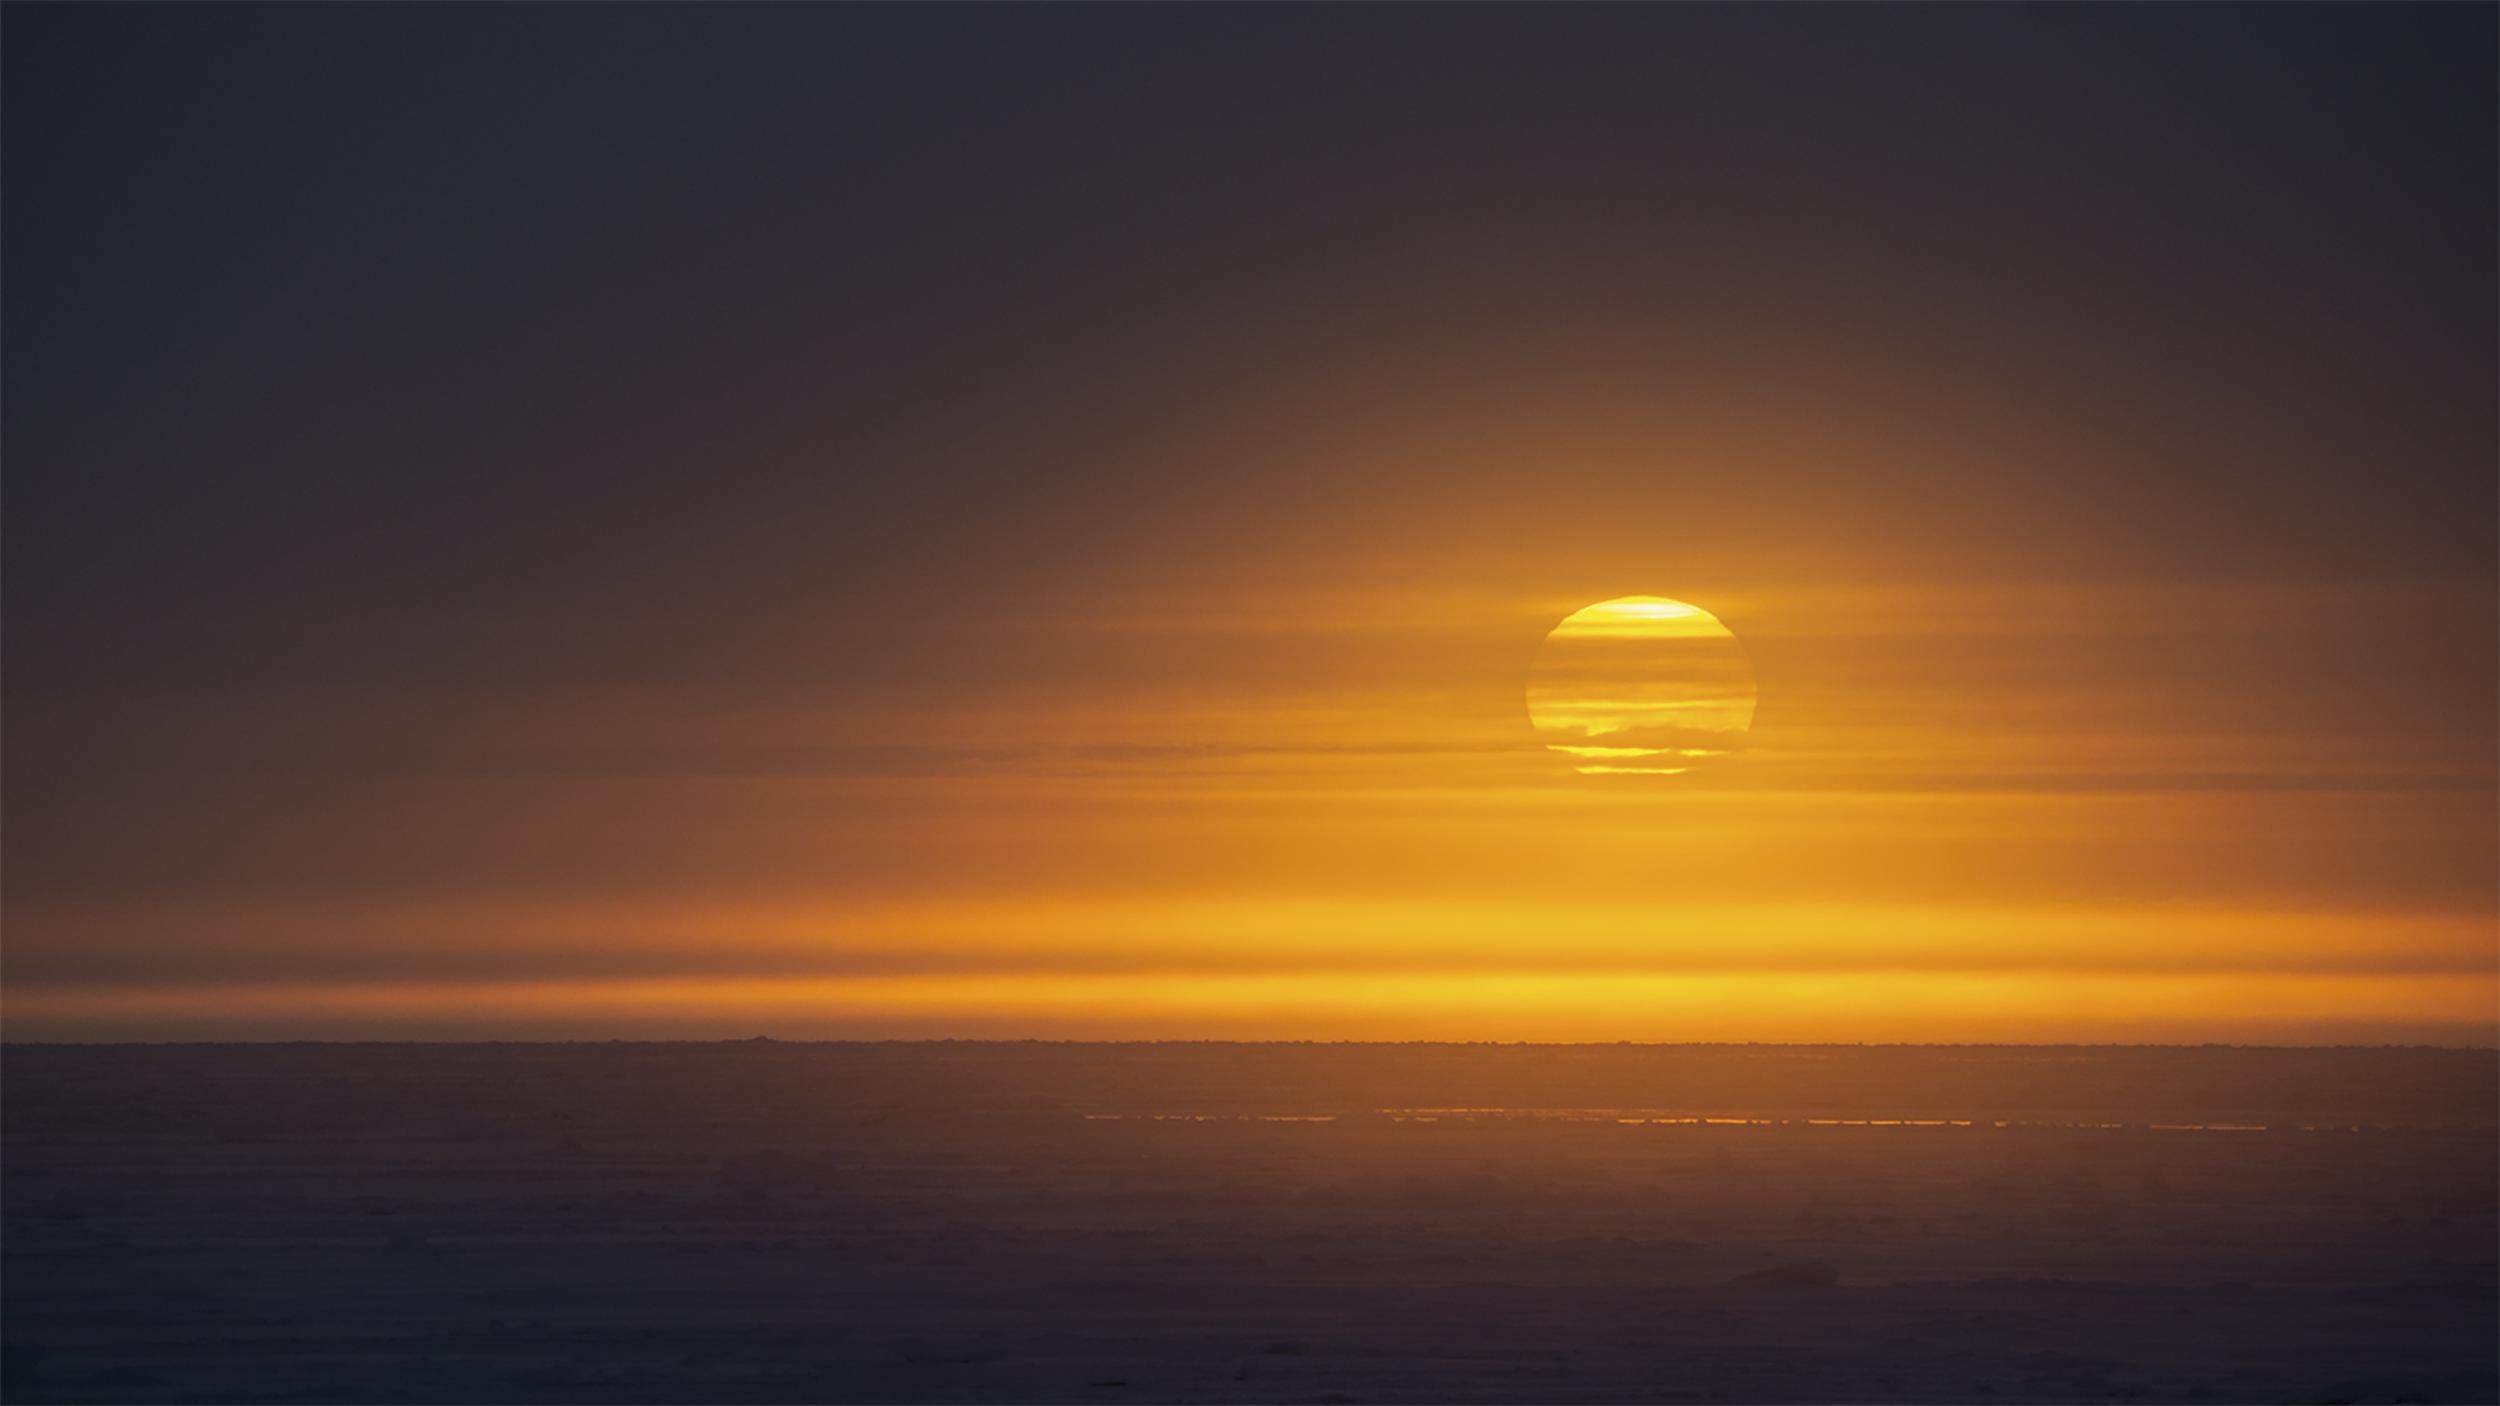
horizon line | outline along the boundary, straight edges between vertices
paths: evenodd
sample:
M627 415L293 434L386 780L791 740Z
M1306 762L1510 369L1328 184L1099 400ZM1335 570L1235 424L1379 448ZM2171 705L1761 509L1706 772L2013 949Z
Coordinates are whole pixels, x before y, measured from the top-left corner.
M1742 1041L1331 1039L1076 1039L1052 1037L789 1037L763 1035L665 1039L623 1037L549 1038L384 1038L362 1039L255 1038L137 1040L125 1039L76 1039L0 1040L0 1049L49 1048L156 1048L182 1046L599 1046L618 1045L751 1046L760 1044L822 1046L910 1045L1208 1046L1276 1047L1281 1046L1632 1049L1958 1050L1976 1049L2181 1051L2223 1049L2258 1052L2332 1050L2355 1051L2435 1051L2449 1053L2500 1053L2500 1043L2456 1045L2415 1041L2276 1043L2144 1041L2075 1042L1943 1041L1917 1042L1851 1041Z

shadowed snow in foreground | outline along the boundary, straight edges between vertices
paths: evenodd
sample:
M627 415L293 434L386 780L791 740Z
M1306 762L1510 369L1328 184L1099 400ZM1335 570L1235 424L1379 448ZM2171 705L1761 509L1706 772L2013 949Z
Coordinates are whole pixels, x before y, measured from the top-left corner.
M2495 1397L2495 1057L2490 1051L1785 1047L893 1044L14 1047L8 1053L4 1394L7 1401L2486 1401Z

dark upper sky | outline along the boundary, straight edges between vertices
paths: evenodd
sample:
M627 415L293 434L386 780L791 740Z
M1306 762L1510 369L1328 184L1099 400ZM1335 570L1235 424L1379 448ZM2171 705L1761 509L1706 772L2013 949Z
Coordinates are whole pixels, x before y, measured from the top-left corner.
M1013 600L1036 630L1112 602L1385 580L1412 591L1493 580L1539 599L1676 588L1661 560L1741 584L2112 584L2181 593L2300 582L2411 589L2432 605L2333 668L2441 692L2447 729L2488 699L2495 544L2495 13L2489 6L800 7L18 6L5 9L6 586L10 887L24 900L319 880L315 863L253 869L210 841L285 808L240 776L418 768L458 746L527 770L542 724L498 732L498 696L584 690L667 714L691 684L827 690L901 675L932 696L1051 671L1049 661L926 643Z
M374 606L479 610L842 588L864 574L1050 571L1056 524L1254 491L1097 447L1085 429L1327 372L1407 396L1439 379L1550 397L1549 379L1628 341L1674 342L1679 358L1757 368L1845 343L1920 394L2000 378L2053 378L2083 412L2261 421L2269 452L2094 462L2086 484L2043 473L2045 499L2165 504L2132 553L2170 570L2486 571L2492 555L2493 17L2487 7L794 8L20 7L7 18L8 609L23 624ZM32 651L17 681L49 683L48 654ZM1464 371L1417 361L1460 348Z

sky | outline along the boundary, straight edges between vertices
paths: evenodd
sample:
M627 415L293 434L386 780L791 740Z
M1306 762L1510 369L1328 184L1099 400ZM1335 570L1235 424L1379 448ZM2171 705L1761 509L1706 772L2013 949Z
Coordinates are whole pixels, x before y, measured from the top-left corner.
M5 1017L9 1039L1157 1038L2492 1043L2500 1024L2500 660L2494 10L2481 6L1835 7L17 7L4 11L4 221ZM1523 694L1548 631L1586 605L1632 595L1692 603L1740 641L1756 692L1744 747L1674 774L1587 774L1543 746Z

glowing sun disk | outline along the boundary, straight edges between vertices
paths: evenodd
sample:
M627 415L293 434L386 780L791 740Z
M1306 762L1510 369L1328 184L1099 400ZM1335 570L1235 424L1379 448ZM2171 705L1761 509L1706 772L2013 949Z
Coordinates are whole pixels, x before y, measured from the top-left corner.
M1525 696L1531 721L1553 750L1570 758L1582 774L1681 774L1695 758L1722 756L1742 745L1753 718L1757 690L1750 662L1733 635L1716 617L1698 606L1662 597L1634 596L1599 602L1575 612L1550 630L1531 670Z

